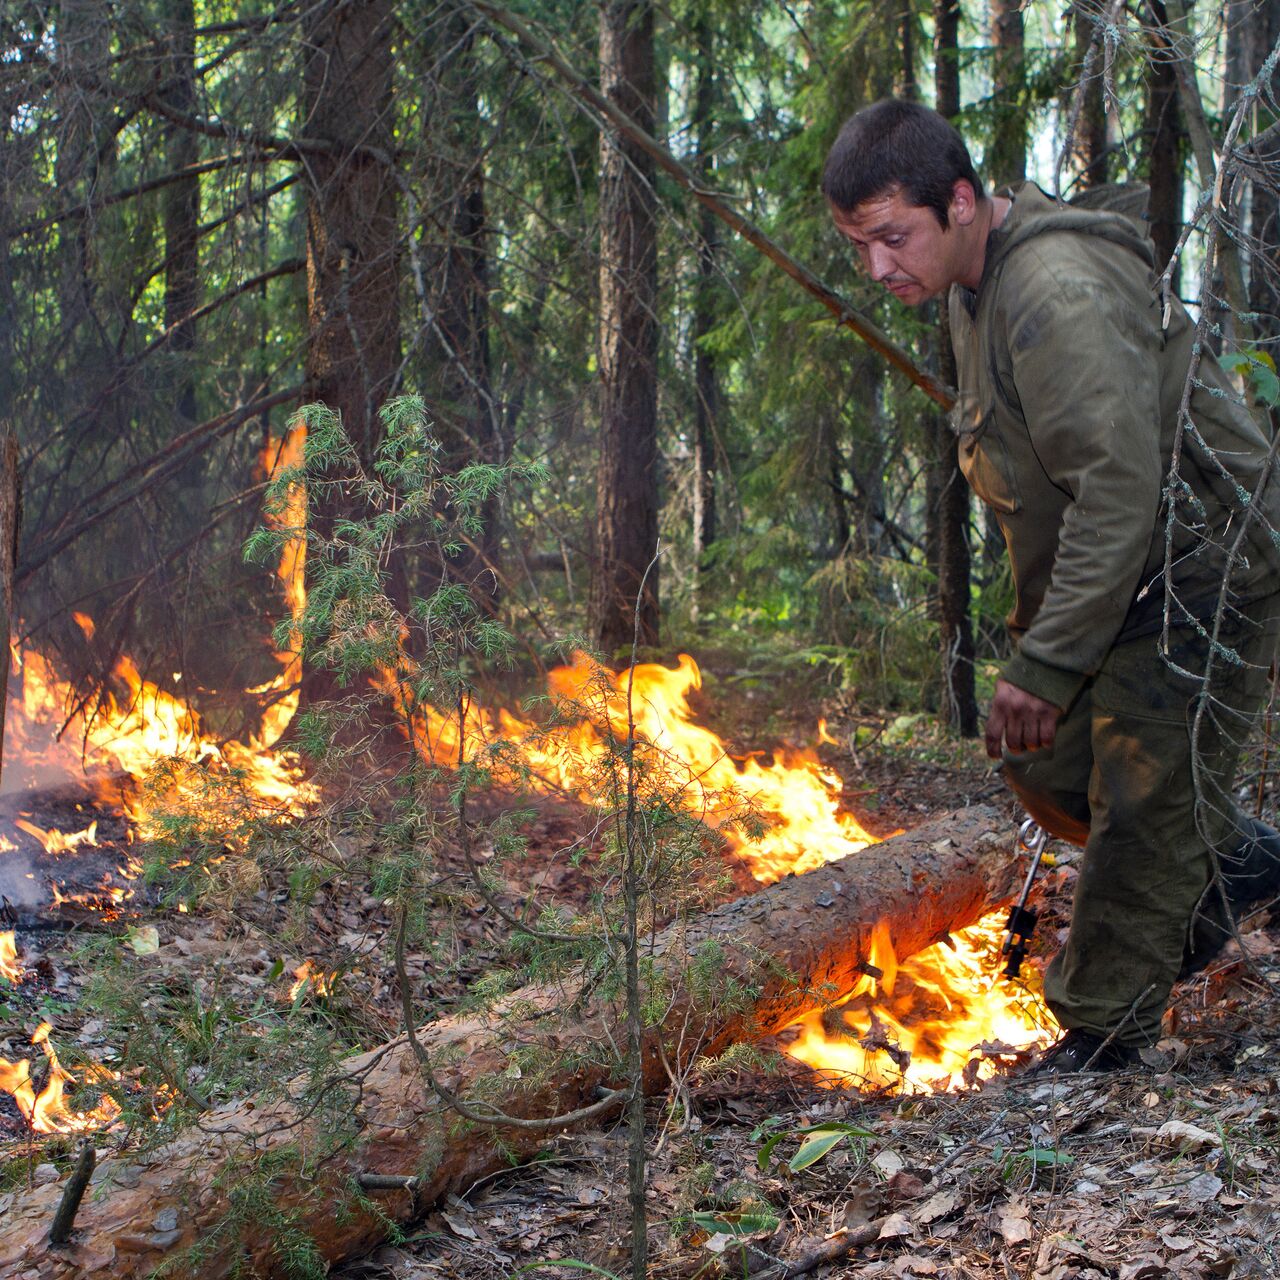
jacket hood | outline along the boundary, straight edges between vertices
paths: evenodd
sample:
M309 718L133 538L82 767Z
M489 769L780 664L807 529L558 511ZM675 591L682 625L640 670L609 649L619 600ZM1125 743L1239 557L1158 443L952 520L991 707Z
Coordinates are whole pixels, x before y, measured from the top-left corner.
M1110 184L1088 189L1070 203L1058 202L1033 183L1025 182L1007 190L1014 202L1003 224L991 236L983 278L988 277L1011 252L1034 237L1053 232L1067 231L1100 237L1129 249L1154 269L1154 250L1146 220L1148 189L1140 184Z

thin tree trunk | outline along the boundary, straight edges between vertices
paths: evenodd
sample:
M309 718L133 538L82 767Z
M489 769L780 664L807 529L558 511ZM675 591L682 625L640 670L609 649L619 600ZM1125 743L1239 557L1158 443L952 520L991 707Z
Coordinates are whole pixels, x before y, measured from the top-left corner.
M490 293L485 158L477 51L467 17L460 13L445 25L444 52L434 65L435 96L427 126L444 144L426 182L431 202L444 210L432 228L442 246L430 260L426 285L428 300L425 384L430 388L428 400L451 467L502 461L505 453L493 388L490 336ZM427 568L465 583L490 603L496 596L501 572L497 498L484 505L482 532L474 548L443 565Z
M1145 114L1147 177L1150 190L1150 227L1158 270L1163 270L1175 251L1182 231L1183 183L1183 143L1185 136L1179 105L1177 75L1167 49L1156 45L1147 80ZM1163 0L1149 0L1159 23L1167 28L1168 18ZM1177 294L1180 286L1180 265L1172 277L1172 290Z
M950 725L965 738L975 736L978 728L972 620L970 614L969 489L960 472L956 439L945 417L934 414L935 453L932 465L936 472L930 499L937 503L936 568L942 664L943 711ZM958 40L960 9L958 0L935 0L935 85L938 111L953 120L960 111ZM938 307L939 372L943 381L952 386L956 374L946 307Z
M197 421L193 356L197 337L196 322L192 317L200 303L199 252L200 178L195 174L169 186L164 192L163 209L165 252L165 324L170 333L169 348L178 365L175 404L180 430ZM195 108L195 0L171 0L167 16L169 51L167 101L178 110L190 114ZM171 170L183 170L199 161L197 134L175 124L166 125L166 163Z
M1280 336L1280 196L1276 176L1280 171L1280 146L1273 142L1261 149L1261 160L1270 177L1270 182L1250 181L1248 188L1247 237L1242 237L1247 281L1248 308L1254 315L1254 335L1261 344L1274 344ZM1227 91L1224 97L1224 115L1230 114L1241 89L1256 77L1266 57L1280 35L1280 0L1230 0L1227 6ZM1261 102L1275 101L1280 85L1274 80L1270 86L1263 86ZM1267 124L1265 116L1257 122L1258 133Z
M376 412L391 389L399 354L397 243L397 192L390 159L395 142L391 107L393 0L328 0L309 10L305 34L303 133L338 146L331 152L317 151L308 156L307 272L309 337L306 361L306 380L315 386L315 396L339 414L365 466L371 465L379 431Z
M113 159L104 121L104 105L85 86L104 73L110 53L111 28L105 0L60 0L56 30L56 56L61 72L59 136L54 171L59 192L82 195L85 203L92 203L108 183ZM59 290L60 316L65 341L78 332L81 352L89 345L101 356L101 324L93 325L97 268L93 248L97 227L87 218L68 237L70 251L61 254Z
M919 86L915 62L915 31L916 17L912 0L901 0L902 6L899 19L899 39L900 61L898 74L895 85L895 95L913 102L919 100Z
M638 610L640 644L657 644L659 623L658 566L649 574L641 597L641 584L657 549L658 495L657 406L657 268L653 157L627 137L606 134L601 137L599 185L600 253L598 337L600 388L600 429L595 562L591 590L592 632L606 657L632 644ZM650 134L655 123L654 18L651 0L606 0L600 15L600 74L603 96Z
M134 1164L119 1158L100 1165L68 1246L52 1254L45 1238L63 1187L17 1188L1 1198L0 1275L21 1274L45 1264L58 1280L140 1280L227 1222L230 1198L246 1192L264 1159L272 1161L271 1204L309 1234L330 1263L368 1249L385 1237L392 1223L409 1221L448 1192L458 1192L545 1144L547 1129L468 1127L427 1088L404 1039L345 1062L349 1088L310 1113L299 1103L230 1103L202 1116L200 1127ZM646 1029L643 1050L644 1089L665 1094L670 1084L663 1058L681 1071L699 1054L718 1055L733 1043L773 1034L822 1002L821 992L846 993L864 972L878 924L886 922L896 955L905 957L939 941L1010 899L1020 872L1003 819L990 808L975 805L803 876L792 877L659 934L646 958L672 994L662 1026ZM599 1088L624 1084L602 1045L624 1043L625 998L597 999L598 986L580 975L576 982L522 988L506 999L520 1020L514 1026L487 1015L459 1015L424 1026L418 1033L447 1089L469 1095L480 1079L493 1085L486 1099L515 1117L544 1118L595 1102ZM219 1280L235 1268L266 1278L287 1275L278 1231L242 1211L213 1249L183 1260L179 1273L191 1280ZM723 978L756 991L750 1008L695 1001L684 978L691 956L716 947ZM534 1088L526 1079L512 1085L511 1051L518 1046L540 1046L571 1064ZM414 1191L378 1191L376 1212L353 1202L352 1186L363 1174L415 1177ZM359 1138L309 1166L302 1163L335 1124L349 1123Z
M719 249L719 224L712 211L703 206L699 216L699 232L692 328L695 395L693 549L699 579L706 570L702 557L717 535L716 501L717 444L720 409L720 385L716 357L703 343L717 322L716 294L717 256ZM705 5L699 10L699 22L694 33L698 62L692 125L696 136L695 174L704 185L712 186L713 167L710 137L713 125L716 79L712 32Z
M3 643L3 656L0 660L0 760L4 759L3 752L8 677L10 672L10 651L9 638L15 634L14 589L17 544L21 515L21 496L18 441L13 429L7 424L0 428L0 639Z
M1109 180L1108 127L1104 90L1103 59L1100 52L1093 61L1091 75L1084 88L1083 103L1076 129L1074 149L1082 170L1080 182L1084 187L1100 185ZM1102 14L1101 0L1073 0L1072 6L1076 49L1079 64L1082 69L1090 46L1094 38L1096 25Z
M992 142L985 164L986 175L997 188L1025 180L1028 137L1025 98L1025 39L1023 15L1020 0L990 0L990 35L993 52L992 77L992 96L995 118Z

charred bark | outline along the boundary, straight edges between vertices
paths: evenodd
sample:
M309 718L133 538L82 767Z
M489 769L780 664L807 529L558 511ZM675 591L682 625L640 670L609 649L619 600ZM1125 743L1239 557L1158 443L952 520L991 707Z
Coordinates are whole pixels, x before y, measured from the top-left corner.
M654 163L650 154L627 137L603 133L600 148L599 187L600 255L598 335L600 387L600 424L595 563L591 587L592 632L606 657L631 646L637 632L642 646L658 643L658 565L645 576L656 553L658 527L657 375L657 273ZM654 18L651 0L606 0L600 15L600 76L603 95L650 135L655 122Z
M72 1243L54 1253L46 1248L46 1233L62 1191L57 1184L0 1198L7 1229L0 1247L0 1271L55 1280L121 1280L149 1275L167 1260L193 1280L215 1280L246 1264L262 1277L284 1273L271 1233L243 1219L211 1249L181 1258L179 1253L220 1229L238 1171L274 1153L273 1203L311 1234L324 1258L335 1261L371 1247L385 1235L390 1221L407 1221L449 1191L458 1191L546 1141L544 1133L509 1127L492 1133L465 1126L425 1088L409 1048L400 1040L349 1061L342 1117L285 1104L230 1104L204 1115L198 1129L134 1164L119 1158L98 1166L99 1193L82 1206ZM672 1062L683 1066L696 1054L717 1054L736 1041L774 1033L819 1003L816 992L850 990L864 969L878 921L887 921L895 951L904 957L932 944L1010 899L1019 869L996 811L976 806L953 814L802 877L792 877L659 934L652 944L653 964L672 986L668 1014L644 1039L644 1088L659 1093L669 1086L659 1042ZM621 1002L600 1000L581 977L576 985L525 987L508 998L507 1008L521 1011L515 1024L479 1014L444 1019L419 1031L447 1088L467 1094L482 1077L494 1088L485 1096L515 1117L546 1117L594 1102L600 1088L619 1085L618 1065L600 1060L604 1039L623 1042ZM682 980L690 955L709 945L718 948L722 973L755 989L755 1004L744 1012L695 1003ZM535 1085L502 1077L515 1046L541 1045L575 1064ZM378 1215L352 1204L351 1185L369 1174L417 1177L416 1197L397 1189L380 1193ZM357 1126L358 1139L309 1166L299 1154L323 1145L324 1127L345 1120Z

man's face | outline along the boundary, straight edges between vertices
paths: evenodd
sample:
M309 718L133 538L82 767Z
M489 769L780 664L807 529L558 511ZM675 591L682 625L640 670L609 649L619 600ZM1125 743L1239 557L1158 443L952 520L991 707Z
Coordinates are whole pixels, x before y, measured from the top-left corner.
M853 244L862 265L874 281L884 284L900 301L915 307L938 295L966 274L959 259L962 247L957 232L957 202L954 198L949 209L948 227L945 231L931 208L910 204L898 187L863 202L850 211L831 208L836 228Z

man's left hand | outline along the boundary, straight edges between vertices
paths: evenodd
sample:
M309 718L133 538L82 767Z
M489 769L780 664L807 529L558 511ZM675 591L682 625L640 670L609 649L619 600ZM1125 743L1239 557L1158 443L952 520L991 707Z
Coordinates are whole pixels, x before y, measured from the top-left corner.
M985 736L987 755L995 760L1001 757L1003 744L1010 752L1024 752L1052 746L1061 709L1054 704L998 678L990 714L986 723Z

